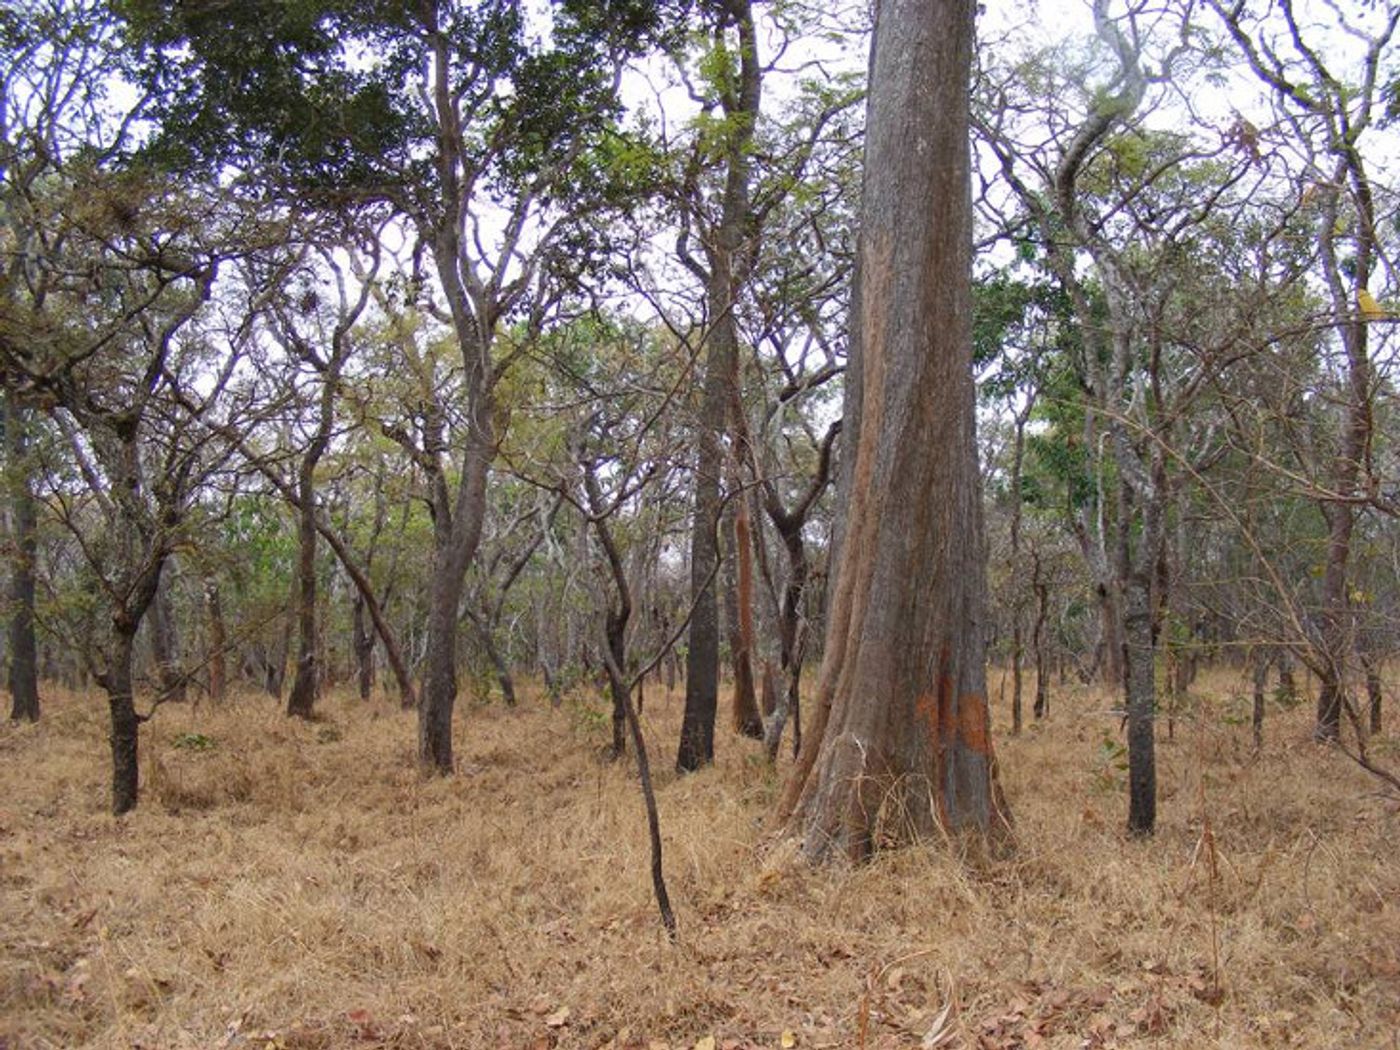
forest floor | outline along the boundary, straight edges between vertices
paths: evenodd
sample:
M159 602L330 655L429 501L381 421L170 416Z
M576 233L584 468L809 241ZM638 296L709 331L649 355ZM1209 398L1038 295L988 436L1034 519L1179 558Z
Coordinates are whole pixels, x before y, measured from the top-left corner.
M665 941L650 894L644 812L632 766L600 761L609 728L602 701L577 697L555 711L529 688L519 709L463 703L458 725L459 776L425 780L414 770L414 717L391 704L327 696L318 723L287 720L272 699L246 696L227 706L164 706L144 729L142 806L123 820L108 816L105 703L50 690L42 724L0 728L0 1048L328 1048L819 1048L1400 1047L1400 805L1344 757L1309 742L1309 707L1271 708L1263 754L1251 751L1243 676L1223 671L1198 682L1195 699L1160 743L1160 832L1148 842L1127 838L1119 722L1099 693L1058 690L1050 720L996 741L1019 844L1010 859L963 863L944 845L892 853L861 869L808 870L775 840L768 823L788 760L772 772L751 743L721 732L715 768L679 779L671 771L681 701L651 695L647 715L679 942ZM1378 757L1400 764L1400 738L1393 732L1372 744Z

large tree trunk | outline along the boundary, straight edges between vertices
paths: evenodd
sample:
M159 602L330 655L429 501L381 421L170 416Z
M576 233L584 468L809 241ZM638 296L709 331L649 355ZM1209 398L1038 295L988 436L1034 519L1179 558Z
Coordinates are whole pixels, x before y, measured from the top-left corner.
M6 398L5 436L10 482L9 491L11 538L14 553L11 562L9 640L9 687L12 702L10 716L12 720L38 721L40 716L38 685L38 662L34 616L36 592L37 508L32 487L26 412L18 408L12 395Z
M133 635L118 633L113 640L109 654L110 661L102 677L102 684L108 695L111 728L110 741L113 766L112 795L112 810L115 815L121 815L135 809L138 798L139 766L139 731L140 721L135 708L133 688Z
M976 458L974 390L971 366L971 227L968 90L973 34L973 5L967 0L885 0L879 10L873 49L845 422L853 462L814 723L783 801L806 857L817 861L835 854L862 860L880 845L928 835L938 828L994 831L1007 820L996 781L985 686L985 588L980 479Z
M714 728L717 710L719 657L719 615L717 594L721 456L720 439L726 416L726 377L728 356L734 353L719 329L733 329L731 323L714 323L708 344L695 473L695 487L690 556L692 606L686 658L685 701L676 767L679 772L694 771L714 761ZM727 312L727 303L720 302L718 308Z
M466 571L478 548L486 506L486 483L494 448L490 419L493 406L490 398L481 394L468 437L468 445L456 498L450 511L444 489L435 506L435 544L430 588L426 653L426 673L418 708L418 757L422 768L447 775L453 771L452 718L458 689L456 673L457 627Z

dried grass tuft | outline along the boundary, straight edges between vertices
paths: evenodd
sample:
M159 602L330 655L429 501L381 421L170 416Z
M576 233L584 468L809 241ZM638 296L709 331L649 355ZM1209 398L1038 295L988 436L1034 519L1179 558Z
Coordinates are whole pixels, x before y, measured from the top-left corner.
M45 1047L691 1047L708 1035L721 1047L778 1046L786 1032L801 1046L866 1047L1395 1047L1400 1023L1400 871L1394 847L1400 814L1351 763L1308 742L1307 706L1270 712L1266 749L1257 757L1232 711L1239 675L1211 676L1161 752L1161 832L1150 842L1128 839L1115 721L1100 694L1059 690L1053 720L997 745L1019 840L1008 860L963 863L940 845L886 854L864 868L810 871L766 825L781 783L750 742L724 737L718 767L681 780L669 772L680 701L655 699L646 707L680 944L667 945L649 895L645 826L637 783L628 765L599 762L608 735L600 704L581 697L558 711L527 688L519 711L465 706L459 726L461 775L426 781L413 769L413 719L393 705L328 696L321 723L289 721L272 700L247 696L225 707L165 707L145 730L142 808L120 821L106 815L105 706L95 697L49 692L44 723L0 730L0 1046ZM1378 757L1399 751L1391 737L1373 744Z

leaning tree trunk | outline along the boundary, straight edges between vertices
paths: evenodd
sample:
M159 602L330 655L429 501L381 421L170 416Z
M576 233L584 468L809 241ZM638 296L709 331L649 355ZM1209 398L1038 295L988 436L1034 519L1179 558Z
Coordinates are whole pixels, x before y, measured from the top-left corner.
M10 516L13 551L10 582L9 659L9 685L12 701L10 716L12 720L39 721L40 703L38 691L38 660L35 629L37 530L37 507L32 487L26 412L18 408L13 397L8 397L5 423L10 489Z
M985 607L984 550L971 357L971 223L968 97L974 6L969 0L886 0L880 7L873 50L844 432L852 442L845 525L830 608L815 722L786 792L783 807L808 859L868 857L877 846L930 834L937 829L999 830L1006 819L996 780L985 685Z

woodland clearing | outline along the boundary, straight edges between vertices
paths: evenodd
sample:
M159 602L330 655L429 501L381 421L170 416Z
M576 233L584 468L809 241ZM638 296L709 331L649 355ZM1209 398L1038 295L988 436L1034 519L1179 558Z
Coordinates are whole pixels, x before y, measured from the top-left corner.
M1343 756L1311 743L1312 706L1270 707L1264 752L1252 753L1244 673L1223 669L1203 675L1170 740L1160 725L1161 822L1151 840L1127 838L1118 720L1097 690L1059 688L1052 717L1016 738L996 733L1003 782L1017 823L1017 851L1006 860L960 860L946 845L892 852L859 869L812 870L792 861L767 824L789 755L774 773L749 741L725 737L715 767L682 778L669 771L682 703L649 691L646 710L679 943L666 942L651 902L642 802L631 763L604 764L609 715L602 699L579 695L553 710L537 688L524 688L520 708L464 704L458 776L426 779L415 770L413 714L382 698L366 703L334 691L313 723L286 718L276 700L246 694L225 705L165 705L145 728L143 805L123 819L108 815L105 708L97 696L47 691L43 723L0 727L0 1045L9 1048L438 1048L1063 1047L1400 1047L1400 807ZM1373 754L1392 763L1400 754L1394 733L1373 741Z

